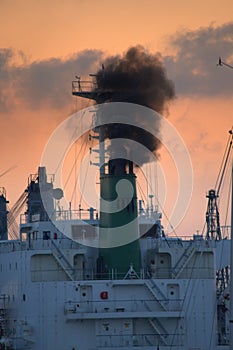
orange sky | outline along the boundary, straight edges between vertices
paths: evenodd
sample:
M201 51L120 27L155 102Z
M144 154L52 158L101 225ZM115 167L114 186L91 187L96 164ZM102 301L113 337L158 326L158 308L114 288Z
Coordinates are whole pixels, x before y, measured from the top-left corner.
M142 44L151 49L156 50L160 49L166 36L171 35L177 30L185 28L194 29L214 23L221 24L232 20L233 5L231 0L224 0L220 2L216 0L203 1L199 0L193 1L179 0L175 1L169 0L147 0L143 1L137 0L120 0L116 1L102 0L98 1L90 0L43 0L39 1L31 0L1 0L1 11L0 15L1 23L1 43L2 47L12 47L23 51L32 60L43 59L56 56L66 56L74 52L89 48L99 49L113 53L117 53L127 49L129 45Z
M26 184L27 176L36 170L44 146L54 128L74 110L74 101L71 95L71 81L77 73L85 75L91 70L97 69L106 55L120 54L130 46L140 44L152 52L160 51L165 58L165 66L176 87L177 99L170 108L169 120L174 124L186 143L192 159L194 171L194 190L190 209L182 225L177 229L178 233L191 234L203 228L206 205L205 193L215 182L228 136L227 132L233 125L233 92L232 87L233 71L216 67L219 54L232 65L233 59L233 24L232 20L233 4L231 0L214 1L184 0L146 0L142 1L134 0L123 1L53 0L31 1L21 0L0 0L0 24L1 28L0 45L0 68L1 94L0 99L1 137L0 141L1 153L1 162L0 173L13 166L18 166L6 175L0 178L0 186L6 186L11 206L22 192Z

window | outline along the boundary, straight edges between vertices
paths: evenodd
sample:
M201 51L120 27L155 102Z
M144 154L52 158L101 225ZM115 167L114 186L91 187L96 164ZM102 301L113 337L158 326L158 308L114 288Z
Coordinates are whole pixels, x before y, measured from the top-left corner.
M43 231L43 240L49 240L50 238L50 231Z

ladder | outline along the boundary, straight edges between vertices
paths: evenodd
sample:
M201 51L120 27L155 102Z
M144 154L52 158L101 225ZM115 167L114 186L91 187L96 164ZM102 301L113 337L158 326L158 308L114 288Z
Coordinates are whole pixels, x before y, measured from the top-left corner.
M192 241L191 240L188 246L185 250L181 257L180 258L177 262L172 270L172 273L174 278L178 278L178 277L184 269L187 264L193 255L196 249L196 248Z
M74 280L75 271L63 253L58 247L52 239L51 241L51 250L54 257L59 264L65 272L69 278L70 280Z
M168 300L164 294L157 285L154 281L153 279L150 279L145 281L145 284L148 289L156 300L157 301L158 301L164 311L167 311Z

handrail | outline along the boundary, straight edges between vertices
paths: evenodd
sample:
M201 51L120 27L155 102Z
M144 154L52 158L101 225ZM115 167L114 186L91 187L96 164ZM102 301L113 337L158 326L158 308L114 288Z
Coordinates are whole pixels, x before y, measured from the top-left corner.
M72 93L77 92L91 92L96 89L97 86L95 82L90 80L83 81L79 80L74 80L76 81L72 81Z

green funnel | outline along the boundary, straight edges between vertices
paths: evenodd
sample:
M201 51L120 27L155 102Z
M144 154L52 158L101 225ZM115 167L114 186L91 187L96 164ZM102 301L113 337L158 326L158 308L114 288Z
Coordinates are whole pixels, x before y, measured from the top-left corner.
M106 277L111 277L122 279L128 276L135 277L140 275L141 259L139 241L138 213L137 206L136 181L136 177L133 171L133 164L123 159L119 159L108 162L108 174L100 174L101 193L100 212L100 252L98 273L101 278Z

